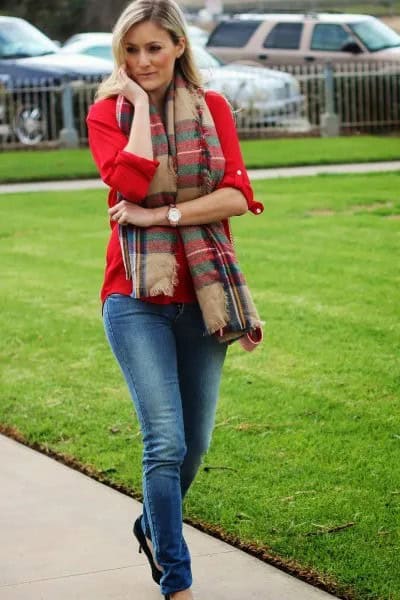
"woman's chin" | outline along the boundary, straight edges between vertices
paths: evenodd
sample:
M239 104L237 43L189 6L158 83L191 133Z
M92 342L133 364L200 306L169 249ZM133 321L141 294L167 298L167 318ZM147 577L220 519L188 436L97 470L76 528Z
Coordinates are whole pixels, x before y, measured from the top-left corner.
M160 89L160 86L154 82L149 82L151 81L147 82L141 82L140 84L143 89L148 93L157 92L158 89Z

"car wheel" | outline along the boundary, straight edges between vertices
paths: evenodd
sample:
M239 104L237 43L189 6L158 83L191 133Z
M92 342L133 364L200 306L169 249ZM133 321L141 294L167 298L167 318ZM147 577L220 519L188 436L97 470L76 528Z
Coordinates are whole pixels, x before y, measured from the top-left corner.
M36 104L22 104L24 105L17 106L15 110L13 128L16 136L19 142L25 145L35 145L42 141L46 136L47 127L46 116L41 107Z

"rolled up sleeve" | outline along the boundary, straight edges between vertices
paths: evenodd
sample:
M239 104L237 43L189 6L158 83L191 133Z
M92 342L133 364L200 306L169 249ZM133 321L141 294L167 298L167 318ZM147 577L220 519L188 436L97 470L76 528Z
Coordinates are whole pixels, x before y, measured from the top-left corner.
M87 119L89 143L90 149L101 178L108 186L119 192L129 201L139 203L147 196L149 187L159 164L158 160L151 160L123 150L128 140L117 124L115 113L115 101L110 97L91 106Z
M206 95L206 100L214 120L218 136L225 159L225 170L223 178L217 188L230 187L239 189L243 194L246 199L249 210L256 215L260 214L264 211L264 207L262 203L255 200L254 195L243 159L237 134L234 120L231 108L225 99L220 94L210 91Z

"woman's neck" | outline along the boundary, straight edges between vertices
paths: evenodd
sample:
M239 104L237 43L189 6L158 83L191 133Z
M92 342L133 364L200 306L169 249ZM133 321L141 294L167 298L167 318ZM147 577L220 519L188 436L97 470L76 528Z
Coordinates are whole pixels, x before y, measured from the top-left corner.
M166 95L170 85L170 83L164 87L153 92L149 92L150 103L154 105L157 111L162 116L164 112L165 101Z
M156 109L159 114L162 114L163 112L164 103L165 99L165 93L159 94L161 93L149 93L149 96L150 102Z

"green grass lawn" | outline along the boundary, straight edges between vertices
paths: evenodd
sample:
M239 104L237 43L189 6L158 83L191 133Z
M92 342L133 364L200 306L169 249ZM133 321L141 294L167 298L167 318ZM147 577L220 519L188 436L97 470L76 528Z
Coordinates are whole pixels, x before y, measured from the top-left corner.
M398 160L400 156L400 138L379 136L353 136L354 137L281 139L269 140L246 140L241 142L245 162L248 168L260 168L322 164ZM75 150L25 151L3 152L0 164L0 183L43 180L48 179L67 179L97 177L98 173L87 148Z
M237 344L230 348L226 364L214 437L204 465L217 468L201 470L185 502L185 517L215 527L265 551L293 571L309 572L312 580L325 582L335 594L362 600L400 600L400 514L399 331L400 174L382 174L363 176L327 176L255 182L256 196L265 202L266 210L260 218L249 215L232 220L238 253L265 324L265 345L252 354L244 353ZM103 335L98 296L108 233L104 191L93 191L10 195L0 197L1 284L0 313L1 391L0 422L21 431L28 441L73 457L103 474L108 480L141 492L141 440L136 418L124 383Z

